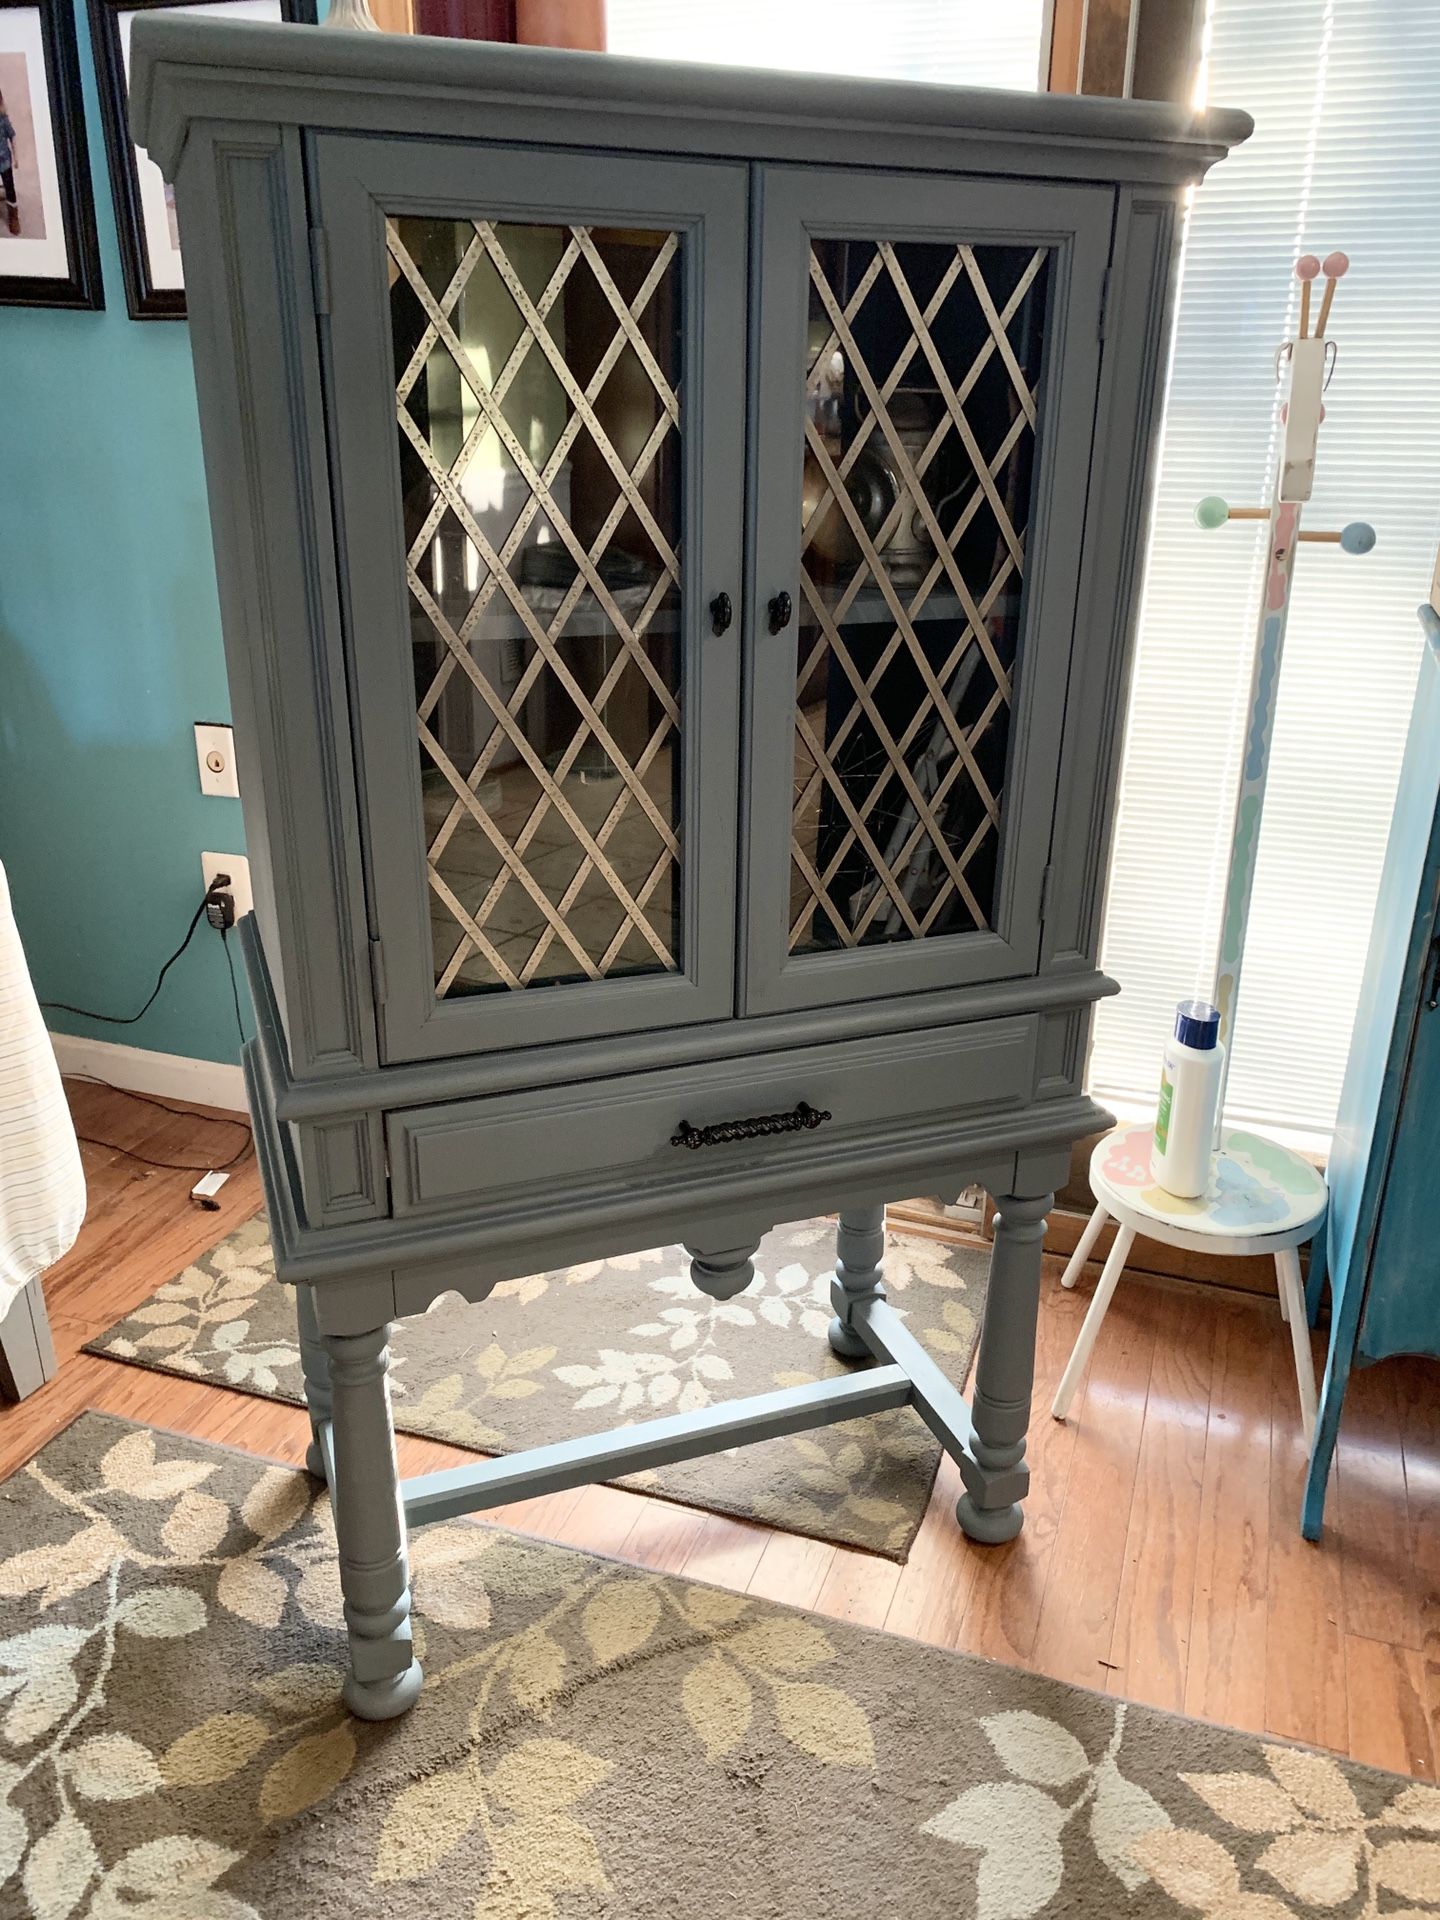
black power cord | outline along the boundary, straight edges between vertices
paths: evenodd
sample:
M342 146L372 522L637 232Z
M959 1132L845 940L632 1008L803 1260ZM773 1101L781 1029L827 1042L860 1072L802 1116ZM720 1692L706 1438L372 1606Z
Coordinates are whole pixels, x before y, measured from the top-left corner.
M122 1025L134 1024L141 1020L157 1000L170 969L187 950L202 919L207 918L214 898L220 893L230 901L230 924L234 920L233 897L229 892L230 880L229 875L217 875L200 902L179 945L161 966L152 990L140 1009L130 1016L117 1016L63 1002L41 1001L42 1009L63 1011L89 1018L105 1024Z
M238 1036L242 1050L247 1040L242 1016L233 956L228 944L228 932L234 927L236 919L234 894L229 890L232 884L229 874L216 874L203 904L208 923L220 934L229 976Z
M137 1023L157 1000L169 970L188 948L202 918L220 933L226 960L239 1039L242 1049L246 1040L233 959L228 943L228 931L235 923L235 906L230 875L222 873L215 875L192 918L180 944L161 966L151 993L138 1012L129 1016L115 1016L61 1002L40 1002L44 1009L70 1012L108 1024L128 1025ZM199 1172L228 1172L253 1149L253 1132L247 1120L210 1122L240 1129L245 1138L230 1158L216 1165L212 1162L193 1163L159 1160L94 1136L77 1133L77 1139L156 1169ZM188 1115L192 1110L116 1085L93 1075L75 1073L67 1077L95 1084L171 1114Z
M232 999L240 1045L242 1050L247 1042L241 1009L233 956L228 944L228 934L227 927L220 927L223 948L230 980ZM229 924L233 924L233 906L232 918Z
M207 1124L236 1128L244 1134L243 1141L230 1158L218 1164L208 1161L195 1163L160 1160L96 1137L77 1132L77 1139L154 1168L202 1173L209 1171L226 1172L241 1162L253 1148L253 1132L247 1120L222 1120L196 1114L189 1107L172 1105L155 1097L139 1093L131 1089L118 1087L98 1076L80 1073L69 1073L64 1077L95 1085L171 1114L203 1121Z

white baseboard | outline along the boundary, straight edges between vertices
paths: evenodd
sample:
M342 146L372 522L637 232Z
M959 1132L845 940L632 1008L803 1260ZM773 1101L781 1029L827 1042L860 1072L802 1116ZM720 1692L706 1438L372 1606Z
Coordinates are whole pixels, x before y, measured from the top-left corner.
M176 1055L61 1033L50 1034L61 1072L91 1076L127 1090L240 1112L246 1111L243 1077L240 1066Z

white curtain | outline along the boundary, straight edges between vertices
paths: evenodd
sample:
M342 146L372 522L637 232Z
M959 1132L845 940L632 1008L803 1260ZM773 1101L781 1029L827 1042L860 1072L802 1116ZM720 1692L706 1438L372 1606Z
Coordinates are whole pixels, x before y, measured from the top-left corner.
M725 64L1029 89L1037 88L1045 0L785 0L606 0L607 48L613 53Z
M1228 1114L1323 1140L1333 1126L1421 643L1414 608L1428 590L1440 528L1440 6L1435 0L1211 0L1208 98L1251 111L1257 130L1198 190L1190 216L1101 962L1124 990L1099 1010L1089 1082L1099 1099L1151 1103L1175 1001L1211 986L1262 567L1262 533L1243 521L1203 534L1190 517L1202 495L1255 505L1268 501L1277 431L1274 347L1294 327L1296 255L1343 249L1351 258L1327 329L1339 346L1305 526L1333 530L1356 518L1374 523L1379 543L1366 558L1305 546L1297 561L1260 855L1239 999Z
M76 1239L86 1208L85 1179L78 1144L56 1061L27 967L14 917L4 868L0 865L0 1320L4 1319L19 1292L62 1257Z

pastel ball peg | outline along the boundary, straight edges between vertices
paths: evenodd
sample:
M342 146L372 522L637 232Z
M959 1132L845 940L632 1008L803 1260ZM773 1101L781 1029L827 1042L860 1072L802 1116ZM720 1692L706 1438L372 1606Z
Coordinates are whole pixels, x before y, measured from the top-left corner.
M1345 275L1350 265L1347 254L1337 250L1327 255L1322 264L1322 269L1326 277L1337 280Z
M1350 523L1342 529L1340 536L1340 544L1343 551L1349 554L1365 554L1372 550L1376 543L1376 533L1370 524L1358 521Z
M1199 502L1194 511L1194 518L1197 525L1203 530L1213 530L1227 523L1229 516L1228 502L1218 496L1207 496Z
M1318 257L1312 254L1305 254L1298 259L1295 266L1295 277L1302 282L1313 281L1321 272L1321 263Z

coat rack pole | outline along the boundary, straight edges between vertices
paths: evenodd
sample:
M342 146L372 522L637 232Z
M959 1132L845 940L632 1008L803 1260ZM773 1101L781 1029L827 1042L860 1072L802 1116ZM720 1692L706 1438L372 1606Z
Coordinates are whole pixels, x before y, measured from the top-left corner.
M1321 397L1337 358L1333 340L1323 338L1337 282L1349 268L1347 256L1335 251L1322 264L1315 255L1302 256L1294 269L1302 290L1298 335L1282 342L1277 354L1277 379L1289 375L1288 396L1280 411L1284 433L1269 507L1232 507L1215 495L1196 506L1195 521L1207 531L1233 520L1265 521L1267 558L1252 661L1240 778L1236 794L1213 998L1220 1013L1220 1038L1225 1048L1216 1130L1223 1120L1240 979L1250 912L1278 698L1280 673L1297 550L1302 541L1338 545L1347 553L1366 553L1374 546L1374 531L1358 521L1335 533L1301 533L1301 509L1312 490L1318 428L1325 415ZM1311 282L1323 271L1326 281L1316 333L1309 332Z

